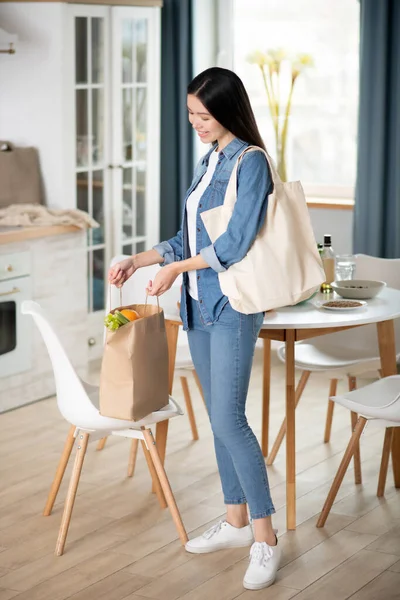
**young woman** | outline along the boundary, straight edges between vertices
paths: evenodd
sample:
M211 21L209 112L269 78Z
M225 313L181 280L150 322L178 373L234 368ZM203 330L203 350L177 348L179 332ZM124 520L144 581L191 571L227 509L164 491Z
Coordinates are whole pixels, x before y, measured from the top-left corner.
M159 296L170 288L179 274L183 274L181 315L188 337L193 362L201 383L213 431L216 455L227 512L226 520L219 522L203 534L187 543L186 550L193 553L206 553L230 547L251 546L250 563L244 578L244 588L259 589L273 584L279 565L280 551L270 517L275 512L271 498L265 464L259 444L246 419L245 408L255 345L263 320L263 313L245 315L235 311L221 291L217 275L245 257L266 217L268 196L273 190L266 157L262 152L251 152L244 155L238 167L237 201L227 231L212 244L201 219L201 213L223 203L228 181L237 159L247 146L254 145L264 148L243 83L234 72L220 68L210 68L197 76L189 85L187 100L189 120L202 142L212 145L195 170L193 181L187 193L181 229L176 236L155 246L152 250L138 254L114 266L109 273L109 283L120 286L140 267L158 263L164 265L148 289L149 294ZM253 527L249 523L248 504Z

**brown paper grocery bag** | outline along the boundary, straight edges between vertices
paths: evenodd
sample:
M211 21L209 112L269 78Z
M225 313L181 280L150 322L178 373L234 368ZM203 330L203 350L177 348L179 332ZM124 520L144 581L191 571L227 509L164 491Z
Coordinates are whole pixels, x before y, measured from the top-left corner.
M142 318L124 325L115 331L107 331L101 370L100 385L100 413L104 416L127 420L137 421L167 405L169 400L168 355L168 349L163 310L156 306L135 304L116 309L128 308L137 311Z

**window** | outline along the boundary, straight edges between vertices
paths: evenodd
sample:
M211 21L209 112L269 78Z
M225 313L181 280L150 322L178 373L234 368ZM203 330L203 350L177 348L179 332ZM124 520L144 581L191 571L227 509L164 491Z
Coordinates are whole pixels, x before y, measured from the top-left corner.
M248 56L255 52L282 49L290 55L307 54L312 56L315 65L304 70L295 83L291 113L288 131L286 160L288 180L301 180L308 196L353 198L356 174L356 150L359 72L359 1L352 0L233 0L233 68L242 79L249 94L260 130L271 155L276 159L275 137L260 68L248 62ZM284 83L285 66L283 62L280 95L285 106L288 85ZM288 78L290 72L286 63Z

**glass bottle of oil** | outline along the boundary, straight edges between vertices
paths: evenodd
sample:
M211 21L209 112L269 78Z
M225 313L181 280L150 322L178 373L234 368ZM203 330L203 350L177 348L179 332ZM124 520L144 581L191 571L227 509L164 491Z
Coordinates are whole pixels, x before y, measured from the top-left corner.
M333 290L330 284L335 280L335 255L331 243L331 234L325 234L324 237L323 249L321 255L322 260L325 274L325 282L321 286L321 292L326 293L332 293Z

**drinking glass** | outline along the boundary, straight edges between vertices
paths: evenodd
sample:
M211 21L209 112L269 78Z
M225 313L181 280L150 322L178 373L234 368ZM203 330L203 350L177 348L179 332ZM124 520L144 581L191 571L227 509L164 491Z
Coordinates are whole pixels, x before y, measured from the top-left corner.
M354 274L356 265L355 263L355 259L353 255L336 255L336 280L349 280L353 279Z

